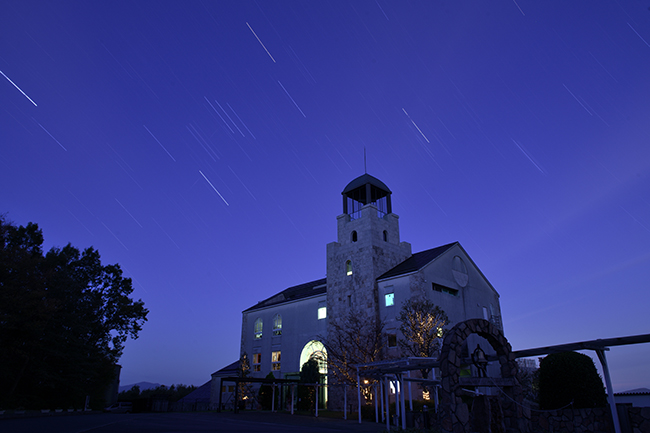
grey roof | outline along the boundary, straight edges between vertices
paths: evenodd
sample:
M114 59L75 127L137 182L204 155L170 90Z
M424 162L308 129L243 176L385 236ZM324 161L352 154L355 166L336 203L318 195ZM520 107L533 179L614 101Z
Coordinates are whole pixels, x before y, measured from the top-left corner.
M638 388L626 391L613 394L616 396L622 396L643 395L650 395L650 389L646 388Z
M181 402L192 402L203 401L210 402L211 386L211 381L208 381L186 396L179 400Z
M239 360L236 361L219 370L214 373L212 373L212 375L219 374L233 374L237 372L239 368Z
M364 185L369 183L389 193L392 193L388 187L380 180L371 175L365 174L360 176L351 181L345 188L341 194L345 194L358 188Z
M379 280L386 278L402 275L416 271L422 268L454 246L458 244L458 242L454 242L449 244L448 244L431 249L416 253L390 270L381 275L378 279Z
M250 311L265 307L312 296L322 294L326 292L326 277L318 280L313 281L288 288L283 291L272 296L243 311Z

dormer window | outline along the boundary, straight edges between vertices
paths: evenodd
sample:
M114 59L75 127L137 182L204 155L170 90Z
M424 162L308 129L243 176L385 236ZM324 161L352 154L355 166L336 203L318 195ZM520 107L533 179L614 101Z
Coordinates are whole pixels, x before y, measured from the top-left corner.
M351 276L353 272L352 271L352 267L351 262L349 259L346 263L346 275Z
M351 241L353 242L357 242L358 238L357 232L356 231L352 231L351 236Z
M263 323L261 318L259 318L255 321L254 328L254 338L257 339L261 339L262 335Z

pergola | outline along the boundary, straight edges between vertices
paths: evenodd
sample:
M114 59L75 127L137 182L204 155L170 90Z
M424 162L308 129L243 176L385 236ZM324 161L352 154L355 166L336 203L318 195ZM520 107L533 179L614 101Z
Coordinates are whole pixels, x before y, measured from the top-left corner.
M650 334L644 334L640 335L592 340L530 349L515 351L512 352L516 358L532 357L542 355L572 351L585 350L591 350L595 351L601 364L605 378L609 404L616 433L621 433L621 430L615 403L612 385L605 353L610 347L646 343L650 343Z
M385 381L388 388L388 377L392 375L400 383L399 390L396 386L396 408L401 407L401 414L405 414L405 406L403 389L403 382L418 382L437 385L441 382L433 380L410 378L410 371L439 367L441 362L434 358L406 358L356 365L357 373L358 407L358 419L361 424L361 399L360 382L361 378L370 378ZM606 384L609 404L616 433L621 433L613 392L611 379L605 353L611 347L646 343L650 343L650 333L641 335L591 340L579 342L514 351L512 353L515 358L524 358L571 351L590 350L595 351L602 366ZM511 385L512 379L486 378L470 377L472 378L461 378L461 384L468 386L488 386L492 385L505 386ZM402 429L406 427L406 418L402 416ZM496 356L488 357L488 361L496 361ZM388 409L388 392L386 392L386 406ZM386 419L388 429L389 418L387 414ZM409 377L403 378L405 371ZM469 364L472 360L467 360Z

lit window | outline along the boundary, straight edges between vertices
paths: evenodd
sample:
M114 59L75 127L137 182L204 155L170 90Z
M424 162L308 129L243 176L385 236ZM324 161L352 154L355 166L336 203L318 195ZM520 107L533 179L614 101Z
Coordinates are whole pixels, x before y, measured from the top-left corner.
M233 385L229 385L228 388L228 392L234 392L235 388L235 386Z
M252 360L253 364L253 371L261 371L261 353L254 353L253 356Z
M396 347L397 345L397 338L396 334L392 333L389 333L388 336L388 347Z
M281 315L277 314L278 315L274 316L273 323L273 334L274 336L278 336L282 334L282 319Z
M347 276L352 275L352 267L351 262L349 259L346 263L346 274L349 275Z
M437 330L437 336L440 338L444 337L443 336L443 332L444 332L442 327L439 327Z
M318 308L318 318L319 320L324 319L327 317L327 307L325 306L323 306Z
M388 293L386 294L385 295L385 305L386 307L393 306L394 304L394 293Z
M423 400L430 400L430 392L428 391L423 391L422 396Z
M273 351L272 354L272 370L280 370L281 366L281 351Z
M254 335L255 339L261 339L262 335L263 323L261 318L259 318L255 321L254 328Z

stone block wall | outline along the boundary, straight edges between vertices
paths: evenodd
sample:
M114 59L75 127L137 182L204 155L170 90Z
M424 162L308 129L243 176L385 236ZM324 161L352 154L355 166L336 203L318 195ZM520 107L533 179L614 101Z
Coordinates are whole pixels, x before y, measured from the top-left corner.
M627 407L629 423L633 433L650 433L650 407Z
M543 412L538 412L532 411L531 422L533 432L546 432L553 433L557 432L568 433L584 433L588 432L597 433L610 433L614 432L610 409L607 407L603 408L575 409L567 409Z

